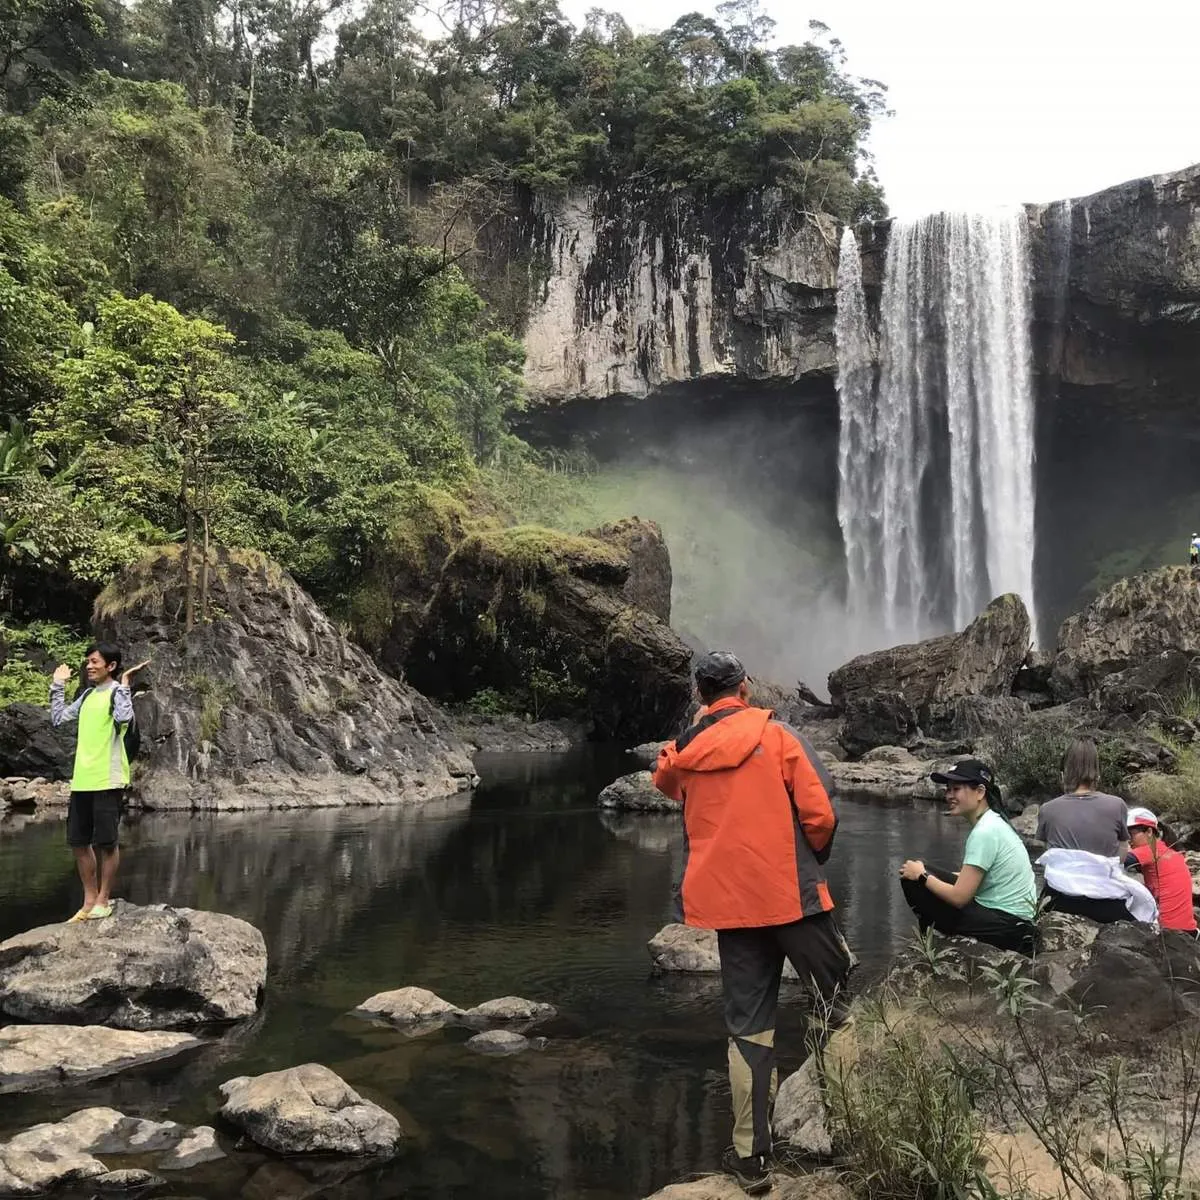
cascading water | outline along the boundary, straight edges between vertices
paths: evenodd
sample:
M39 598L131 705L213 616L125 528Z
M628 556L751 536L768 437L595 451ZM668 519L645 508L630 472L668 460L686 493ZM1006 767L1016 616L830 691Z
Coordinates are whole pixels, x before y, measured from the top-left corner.
M1033 396L1030 330L1030 261L1026 217L1020 212L995 216L940 214L891 226L880 308L879 379L872 395L863 396L859 338L848 326L861 318L848 316L843 343L841 303L856 314L863 288L853 265L839 271L839 387L841 423L839 512L845 541L850 611L871 617L878 641L888 644L966 625L994 595L1015 590L1033 612L1034 490Z

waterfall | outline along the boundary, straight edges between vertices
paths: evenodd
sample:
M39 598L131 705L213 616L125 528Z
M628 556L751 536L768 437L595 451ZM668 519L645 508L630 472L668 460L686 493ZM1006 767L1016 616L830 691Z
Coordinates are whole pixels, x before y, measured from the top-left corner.
M875 462L874 425L874 362L858 245L852 230L848 226L842 234L837 271L837 300L835 330L840 425L838 517L845 549L850 615L856 627L869 624L875 615L871 608L872 511L877 507L873 492L877 477L872 469L855 470L855 464L871 465Z
M1030 256L1026 218L1021 211L993 216L944 213L891 226L880 307L879 378L872 397L864 398L854 335L838 342L841 416L839 510L845 540L849 610L873 616L877 643L890 644L966 625L995 594L1015 590L1033 613L1034 498ZM860 302L853 294L855 267L839 267L838 330L842 327L843 278L851 314Z

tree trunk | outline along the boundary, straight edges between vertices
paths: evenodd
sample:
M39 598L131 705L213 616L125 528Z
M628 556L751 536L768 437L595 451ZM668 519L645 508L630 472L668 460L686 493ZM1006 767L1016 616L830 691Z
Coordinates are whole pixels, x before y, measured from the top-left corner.
M200 619L202 623L207 624L209 617L209 572L210 534L209 517L206 500L203 515L203 543L200 582Z
M181 482L181 502L184 510L185 530L184 561L185 589L185 632L191 632L195 621L193 560L194 544L194 518L190 492L190 466L185 457Z

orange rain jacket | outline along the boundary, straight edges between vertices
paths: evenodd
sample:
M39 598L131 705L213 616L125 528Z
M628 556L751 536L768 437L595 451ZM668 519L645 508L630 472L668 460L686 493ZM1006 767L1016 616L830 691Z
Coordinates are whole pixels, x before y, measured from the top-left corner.
M654 775L655 786L667 796L682 801L686 844L680 896L683 920L690 926L722 929L786 924L834 908L821 865L827 860L838 822L829 797L830 779L817 755L798 733L776 719L770 710L749 707L736 696L716 701L701 720L661 751Z

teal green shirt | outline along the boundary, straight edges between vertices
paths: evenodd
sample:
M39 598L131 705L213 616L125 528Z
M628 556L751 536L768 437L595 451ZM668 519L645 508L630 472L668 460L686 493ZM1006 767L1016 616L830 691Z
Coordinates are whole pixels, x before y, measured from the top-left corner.
M985 873L974 899L981 905L1032 921L1036 912L1036 884L1029 856L1017 833L1002 817L989 810L976 822L967 839L964 855L964 865L974 866Z

